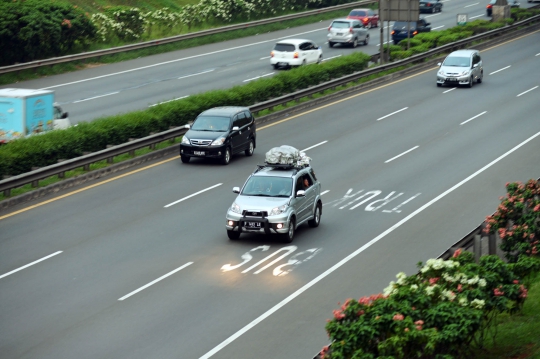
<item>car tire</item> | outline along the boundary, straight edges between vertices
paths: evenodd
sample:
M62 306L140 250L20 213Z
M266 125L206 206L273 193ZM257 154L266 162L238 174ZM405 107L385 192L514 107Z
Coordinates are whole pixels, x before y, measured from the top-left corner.
M251 139L247 149L245 151L245 155L248 156L252 156L255 148L253 139Z
M272 65L275 70L276 70L280 67L276 64Z
M442 85L443 84L437 83L437 87L441 87Z
M229 239L231 240L235 240L239 239L240 235L240 232L229 230L227 230L227 234Z
M469 80L468 87L471 88L472 88L474 83L474 79L472 75Z
M352 44L352 47L355 48L358 46L358 40L359 39L355 38Z
M334 45L334 43L330 41L329 40L328 44L331 49Z
M221 163L224 165L228 165L230 162L231 157L231 153L229 148L226 148L225 153L221 160Z
M189 163L190 159L190 157L188 156L181 155L181 159L182 163Z
M478 82L479 84L483 82L483 72L481 72L480 76L477 80L477 84Z
M287 243L291 243L293 240L295 232L295 219L293 218L292 217L289 223L289 229L287 233L283 234L282 235L283 240Z
M317 64L320 64L321 63L323 58L321 54L318 59Z
M435 7L434 6L431 10L431 12L433 15L436 11Z
M369 35L366 35L365 39L363 43L364 46L367 46L369 42Z
M306 60L303 60L302 64L301 65L301 66L305 66L307 64Z
M321 213L321 206L319 202L315 208L314 217L313 219L308 221L308 225L313 228L314 228L318 227L320 223Z

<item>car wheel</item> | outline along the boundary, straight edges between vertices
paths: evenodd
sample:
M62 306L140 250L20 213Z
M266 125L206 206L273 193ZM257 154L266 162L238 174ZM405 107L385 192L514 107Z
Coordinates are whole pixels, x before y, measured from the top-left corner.
M320 64L322 61L322 55L320 55L318 59L317 64Z
M279 67L277 64L274 64L273 67L276 71Z
M368 45L369 41L369 35L366 35L364 42L363 41L364 46Z
M432 14L436 12L436 10L434 6L431 10L431 12Z
M231 157L231 153L229 148L226 148L225 153L221 160L221 163L224 165L228 165L230 161Z
M190 157L188 156L181 155L181 159L182 163L188 163L190 161Z
M313 228L318 227L320 223L321 211L320 204L317 204L316 209L315 207L314 217L313 219L308 221L308 225Z
M248 147L245 151L245 155L248 156L252 156L254 151L254 141L252 140L251 139Z
M331 49L334 45L334 43L329 41L328 44Z
M227 230L228 239L233 240L239 239L240 235L240 232L235 231Z
M295 231L295 221L292 217L289 223L289 229L287 233L283 234L282 233L282 238L283 238L285 242L290 243L292 242L294 237Z
M441 87L442 85L443 84L437 83L437 87Z
M352 44L352 47L355 48L358 46L358 40L359 39L355 38Z
M483 72L481 72L481 73L478 79L477 78L477 83L482 83L483 79Z
M472 75L469 80L469 82L468 87L471 88L473 87L474 79L474 78Z
M303 60L302 64L301 65L301 66L305 66L307 64L306 60Z

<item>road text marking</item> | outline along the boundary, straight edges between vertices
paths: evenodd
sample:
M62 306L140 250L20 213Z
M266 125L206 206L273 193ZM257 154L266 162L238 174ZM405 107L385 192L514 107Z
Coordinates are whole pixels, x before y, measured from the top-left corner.
M118 299L120 301L122 301L139 292L162 280L171 275L183 269L192 264L194 263L192 262L188 262L182 266L166 274L147 284L128 294Z
M222 185L222 183L219 183L215 185L202 190L185 197L178 200L169 204L164 206L164 208L167 208L183 201L190 198L207 191L211 189L215 188Z
M0 279L8 276L21 270L31 266L47 259L62 253L62 251L58 251L54 253L40 259L28 264L16 269L2 275L0 275Z
M385 161L385 163L387 163L393 161L393 160L398 158L418 148L420 146L416 146L412 148L394 157L390 159Z

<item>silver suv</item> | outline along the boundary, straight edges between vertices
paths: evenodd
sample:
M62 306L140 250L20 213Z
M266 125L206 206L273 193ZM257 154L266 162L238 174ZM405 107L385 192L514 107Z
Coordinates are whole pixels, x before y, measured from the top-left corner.
M344 45L350 45L355 48L360 42L367 46L369 42L369 37L368 28L363 25L361 21L352 19L335 19L328 28L327 38L329 47L333 47L335 43L340 43Z
M321 186L310 166L300 166L268 165L261 165L251 174L242 188L234 187L233 192L239 194L227 212L226 217L226 228L229 239L233 240L239 238L241 233L253 233L278 234L287 242L292 242L297 227L306 222L312 227L319 226L322 210L322 206L320 190Z
M447 56L442 64L438 62L439 69L437 72L437 86L440 87L445 84L452 85L465 85L469 87L473 86L474 82L481 83L483 80L483 63L479 51L472 49L465 49L452 52Z

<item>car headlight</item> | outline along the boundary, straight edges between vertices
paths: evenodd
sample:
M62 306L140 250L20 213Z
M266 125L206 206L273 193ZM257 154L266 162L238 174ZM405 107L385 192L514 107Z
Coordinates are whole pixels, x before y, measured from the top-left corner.
M442 70L441 69L438 73L439 75L444 76L444 71Z
M215 140L210 144L213 146L217 146L222 145L225 141L225 137L221 137Z
M282 213L286 210L287 206L286 204L275 208L274 208L270 211L269 215L278 215Z
M183 136L181 143L182 144L190 144L190 143L189 139L185 136Z
M232 204L230 209L232 210L230 211L240 214L242 213L240 206L238 205L234 202L233 201L233 204Z

